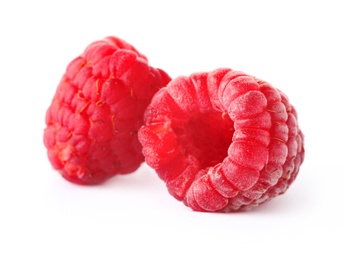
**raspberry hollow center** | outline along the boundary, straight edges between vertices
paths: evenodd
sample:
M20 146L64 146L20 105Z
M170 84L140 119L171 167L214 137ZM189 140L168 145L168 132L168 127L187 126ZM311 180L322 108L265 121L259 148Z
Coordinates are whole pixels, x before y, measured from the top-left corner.
M197 115L191 118L183 124L177 127L173 127L178 139L178 143L183 145L184 153L186 156L190 155L196 158L200 163L203 169L221 163L227 156L227 151L232 141L234 130L234 124L227 114L220 112L209 112L203 114Z

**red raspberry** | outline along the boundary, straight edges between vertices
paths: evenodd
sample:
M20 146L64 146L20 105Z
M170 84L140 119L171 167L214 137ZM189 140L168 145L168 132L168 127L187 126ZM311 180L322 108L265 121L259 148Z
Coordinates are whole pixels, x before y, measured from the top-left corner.
M71 61L57 88L56 92L51 104L46 113L46 128L44 134L44 142L48 152L48 156L53 167L59 171L63 177L72 182L80 184L96 184L102 182L116 174L124 174L134 172L144 160L141 150L143 149L137 138L137 131L143 123L143 114L153 95L170 81L169 77L164 71L150 67L146 58L131 45L116 37L109 37L102 40L94 42L87 47L83 54Z
M145 113L145 124L139 131L139 137L147 164L154 168L161 179L165 181L170 194L196 211L220 211L225 212L249 209L285 192L296 177L304 158L303 135L298 126L296 111L283 93L266 82L240 72L227 69L219 69L209 73L196 73L188 77L180 77L173 80L165 87L155 94Z

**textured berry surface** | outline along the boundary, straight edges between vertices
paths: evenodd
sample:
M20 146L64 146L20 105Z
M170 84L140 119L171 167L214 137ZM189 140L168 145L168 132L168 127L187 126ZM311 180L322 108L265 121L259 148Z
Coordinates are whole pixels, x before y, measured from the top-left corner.
M150 67L146 58L131 45L116 37L108 37L102 40L94 42L88 46L82 54L70 62L58 86L51 104L46 113L46 128L44 132L44 143L48 151L48 156L52 166L62 174L69 181L80 184L96 184L102 182L116 174L125 174L136 170L143 161L142 148L137 137L137 131L143 123L143 114L153 95L170 81L169 77L164 71Z
M145 113L145 124L139 131L139 137L147 164L154 168L161 179L165 181L170 194L196 211L211 211L224 212L246 210L265 202L285 192L297 176L304 157L303 135L298 126L296 111L283 93L266 82L240 72L224 68L207 73L196 73L188 77L180 77L173 80L164 88L157 92Z

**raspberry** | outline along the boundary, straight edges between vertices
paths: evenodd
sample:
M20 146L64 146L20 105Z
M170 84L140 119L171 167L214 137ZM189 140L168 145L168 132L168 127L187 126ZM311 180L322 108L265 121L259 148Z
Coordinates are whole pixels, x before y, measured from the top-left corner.
M117 174L124 174L134 172L144 160L142 149L137 137L137 131L143 123L143 114L153 95L170 81L169 77L164 71L150 67L145 56L139 53L133 46L116 37L108 37L102 40L94 42L88 46L82 54L70 62L58 86L51 104L46 113L46 127L44 133L44 143L48 152L48 157L53 167L61 173L63 177L74 183L83 184L98 184Z
M147 164L152 167L166 184L170 194L194 210L223 212L248 210L285 192L295 179L304 158L304 138L298 124L296 111L283 93L266 82L241 72L224 68L207 73L196 73L188 77L178 77L156 93L145 113L145 124L139 129L139 137Z

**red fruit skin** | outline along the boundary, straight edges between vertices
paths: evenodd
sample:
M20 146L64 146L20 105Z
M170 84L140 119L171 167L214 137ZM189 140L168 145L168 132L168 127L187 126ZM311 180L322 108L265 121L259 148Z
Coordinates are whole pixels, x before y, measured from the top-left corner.
M60 172L65 179L78 184L98 184L117 174L124 174L134 172L144 160L142 149L137 137L138 130L143 123L143 114L153 95L170 81L170 77L163 71L149 66L146 57L138 52L135 48L123 40L116 37L108 37L102 40L91 43L82 54L70 62L58 86L51 104L46 113L46 127L44 131L44 143L47 149L49 159L53 167Z
M188 77L180 77L173 80L165 87L157 92L145 112L145 124L140 128L138 137L143 147L143 152L146 161L166 184L170 194L195 211L224 212L248 210L269 200L285 192L296 178L304 158L304 137L298 125L296 111L283 93L266 82L238 71L223 68L207 73L196 73Z

